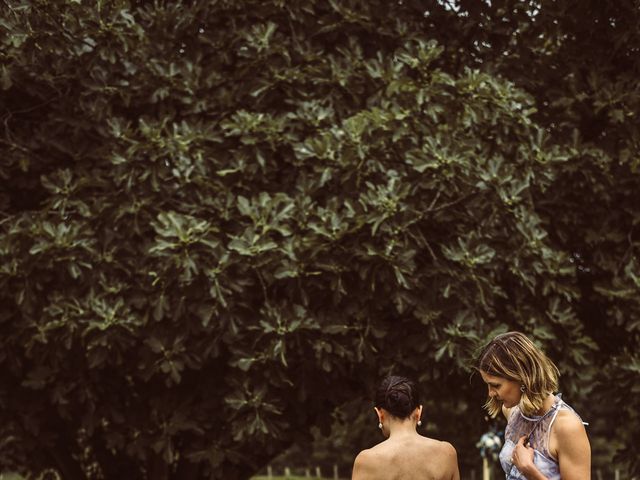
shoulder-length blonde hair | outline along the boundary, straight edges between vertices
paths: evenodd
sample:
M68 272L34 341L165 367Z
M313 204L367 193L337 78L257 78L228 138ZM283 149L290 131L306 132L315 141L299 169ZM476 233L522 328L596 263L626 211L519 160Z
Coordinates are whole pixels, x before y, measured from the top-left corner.
M559 371L555 364L527 337L519 332L509 332L497 336L483 348L477 358L476 369L491 375L504 378L521 384L522 394L519 406L522 413L529 416L534 415L542 409L544 402L548 395L558 390L558 383ZM484 407L493 418L500 412L502 404L496 399L489 397Z

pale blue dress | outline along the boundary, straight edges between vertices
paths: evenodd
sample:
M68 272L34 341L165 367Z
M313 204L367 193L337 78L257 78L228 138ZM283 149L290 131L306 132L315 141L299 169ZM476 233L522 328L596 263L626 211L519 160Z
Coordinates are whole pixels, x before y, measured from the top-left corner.
M529 417L524 415L517 406L512 409L505 431L505 442L499 456L501 465L506 475L506 480L525 479L524 475L511 462L512 453L519 438L523 436L528 436L529 444L534 450L534 465L548 480L561 480L559 465L549 452L549 441L551 428L560 410L568 410L580 418L574 410L561 399L561 395L557 394L551 409L545 415Z

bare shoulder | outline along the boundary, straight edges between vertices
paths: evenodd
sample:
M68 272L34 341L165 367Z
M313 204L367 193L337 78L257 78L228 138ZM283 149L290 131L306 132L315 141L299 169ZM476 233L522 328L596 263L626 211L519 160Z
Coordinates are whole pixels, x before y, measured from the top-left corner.
M561 410L558 413L551 432L551 440L549 445L551 454L556 458L578 455L578 457L590 455L590 447L588 437L584 426L581 420L574 412L567 410Z
M443 450L443 455L446 459L449 465L454 466L457 472L458 459L457 458L457 452L455 448L451 443L447 442L441 442Z
M362 451L356 456L353 467L352 480L365 480L371 478L371 474L376 470L376 456L372 449L367 449Z
M560 472L562 479L571 480L581 480L590 478L591 460L591 452L590 445L586 431L580 419L574 412L567 410L561 410L557 415L551 431L550 452L557 459L560 466Z
M560 410L557 415L554 425L555 435L557 435L559 439L569 439L579 434L585 434L586 432L583 423L577 415L571 411L567 410Z
M459 480L460 476L458 466L457 452L455 448L451 443L444 441L439 441L438 446L440 450L440 454L438 456L442 462L443 472L446 477L455 480Z
M443 457L453 459L457 459L457 452L455 448L451 443L444 441L437 440L425 437L425 441L427 446L433 454L439 455Z
M453 457L457 457L457 452L455 448L451 443L444 441L439 441L440 447L442 451L445 455Z
M365 465L372 462L375 458L375 454L372 449L367 449L363 450L356 456L354 464L359 465Z

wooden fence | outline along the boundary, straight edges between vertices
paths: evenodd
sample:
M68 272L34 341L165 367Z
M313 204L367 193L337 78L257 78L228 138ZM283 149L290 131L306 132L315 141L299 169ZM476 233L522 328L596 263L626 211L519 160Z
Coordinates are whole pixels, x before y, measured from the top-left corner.
M346 478L350 478L351 471L344 471L340 472L338 465L334 465L330 471L324 470L319 466L298 468L285 467L281 472L275 472L271 466L267 467L266 476L260 477L270 479L296 476L308 478L330 479L337 480ZM483 462L482 469L477 471L474 469L468 472L463 472L462 480L503 480L504 474L496 469L491 469L487 462ZM600 469L594 471L594 480L640 480L639 478L626 476L620 469L614 469L612 473L604 472ZM343 476L339 476L342 472Z

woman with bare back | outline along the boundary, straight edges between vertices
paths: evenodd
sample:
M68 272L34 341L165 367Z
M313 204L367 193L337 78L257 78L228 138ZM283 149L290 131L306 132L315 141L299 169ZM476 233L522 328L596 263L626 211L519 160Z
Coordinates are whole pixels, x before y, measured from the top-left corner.
M378 426L387 439L371 448L360 452L354 462L352 480L460 480L456 451L451 444L422 436L417 432L416 427L421 425L422 407L419 403L418 392L414 383L403 377L391 376L384 379L377 390L374 408L379 420Z

